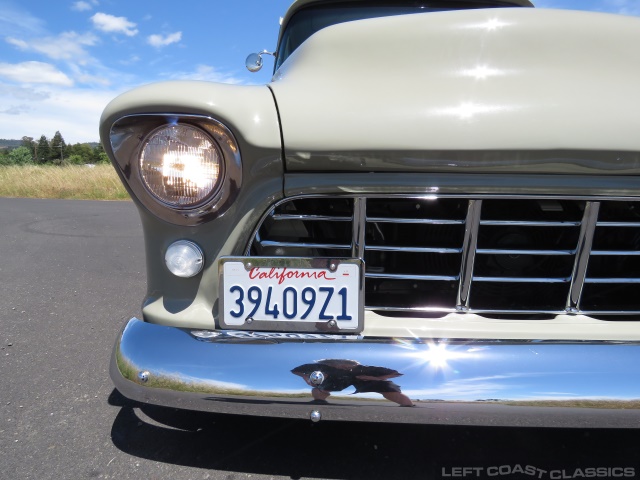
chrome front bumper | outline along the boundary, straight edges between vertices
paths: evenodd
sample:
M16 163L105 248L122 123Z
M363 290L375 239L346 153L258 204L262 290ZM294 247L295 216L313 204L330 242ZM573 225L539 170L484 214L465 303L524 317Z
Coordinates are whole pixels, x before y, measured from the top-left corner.
M394 339L342 338L321 335L194 331L150 324L134 318L128 321L117 340L111 362L111 376L118 390L127 397L142 402L186 409L222 413L309 419L404 423L507 426L640 428L640 343L501 341L428 341L410 338ZM304 377L293 374L292 370L315 373L323 390L331 390L331 395L324 400L314 400ZM413 408L399 407L402 398L412 399Z

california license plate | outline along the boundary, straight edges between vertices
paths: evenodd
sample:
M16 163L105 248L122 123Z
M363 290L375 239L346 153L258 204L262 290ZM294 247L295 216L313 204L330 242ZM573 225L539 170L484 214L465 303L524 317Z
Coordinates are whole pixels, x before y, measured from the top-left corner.
M360 259L351 259L259 257L227 257L221 259L219 269L220 277L221 327L232 329L319 332L358 332L362 330L364 314L363 299L363 265Z

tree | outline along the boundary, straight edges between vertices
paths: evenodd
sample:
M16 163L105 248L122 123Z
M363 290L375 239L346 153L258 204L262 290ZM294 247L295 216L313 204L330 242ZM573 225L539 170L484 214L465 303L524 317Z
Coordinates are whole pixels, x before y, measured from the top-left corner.
M79 163L93 163L93 150L89 144L85 143L77 143L67 147L66 154L68 157L72 156L79 157L83 160ZM72 163L78 162L78 158L75 158Z
M64 159L64 149L66 148L66 144L60 132L56 131L50 143L50 158L52 163L59 165L63 163Z
M39 140L37 146L37 163L45 163L49 162L50 158L50 147L49 142L46 136L42 135Z
M103 144L98 144L93 150L93 162L96 163L109 163L109 159L102 145Z
M23 165L28 164L33 162L33 158L29 148L25 147L26 146L22 146L12 150L8 155L9 161L12 164L19 165Z
M28 148L33 158L36 158L35 149L36 151L36 144L34 141L33 137L23 136L21 140L21 146Z

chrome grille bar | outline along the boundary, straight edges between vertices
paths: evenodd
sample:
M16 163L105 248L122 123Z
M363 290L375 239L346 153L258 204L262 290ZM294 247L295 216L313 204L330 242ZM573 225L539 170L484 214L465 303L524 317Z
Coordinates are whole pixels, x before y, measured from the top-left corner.
M509 277L505 276L501 277L492 277L474 276L473 279L474 282L483 282L506 283L569 283L571 279L569 278L557 278L525 277Z
M318 249L326 249L351 250L351 244L342 244L320 243L312 243L290 242L271 241L263 240L258 242L262 247L270 247L293 248Z
M420 253L430 253L453 254L457 254L462 252L462 248L448 248L426 247L411 247L389 246L372 245L368 244L365 248L369 251L397 252Z
M523 250L518 249L514 250L506 249L477 249L476 252L478 254L501 255L551 255L555 256L560 255L573 255L577 252L574 250Z
M464 224L464 220L431 219L405 218L397 218L375 217L367 217L367 222L374 223L383 223L406 224L414 224L437 225L460 225Z
M598 227L622 227L639 228L640 226L640 222L610 222L604 221L600 222L600 221L596 223Z
M630 250L632 251L627 250L623 251L623 250L617 251L619 250L607 250L609 251L601 250L592 250L591 253L592 256L640 256L640 251L636 250Z
M460 278L456 276L432 275L418 275L404 274L382 273L366 273L365 278L386 279L405 280L428 281L456 281Z
M481 220L480 225L485 226L521 226L544 227L572 227L579 226L581 222L564 222L542 221L530 221L508 220Z
M354 197L352 232L352 254L351 252L352 257L363 259L365 252L366 215L366 197Z
M591 284L640 284L640 278L587 278L584 283Z
M477 239L480 222L482 204L482 200L469 200L467 214L465 221L465 229L460 276L460 281L456 304L457 310L466 311L469 307L469 298L471 287L477 244Z
M585 208L580 231L577 250L566 307L567 312L574 313L578 313L579 309L580 301L586 276L588 264L593 242L593 238L595 230L600 206L600 202L586 202Z
M297 220L310 221L326 221L347 222L351 222L353 217L341 216L336 216L314 215L307 215L299 214L301 215L291 214L274 214L271 218L277 221Z

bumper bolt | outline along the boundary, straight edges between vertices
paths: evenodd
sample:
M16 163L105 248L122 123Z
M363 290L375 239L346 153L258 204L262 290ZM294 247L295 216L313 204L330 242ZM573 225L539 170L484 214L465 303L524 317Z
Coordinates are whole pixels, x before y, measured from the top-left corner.
M141 382L146 383L149 379L150 373L147 371L142 371L138 373L138 378Z
M321 413L317 410L315 410L310 413L310 420L315 423L319 422L321 420L322 416Z
M325 378L324 374L320 371L315 371L309 375L309 380L313 385L318 386L322 384L324 382Z

